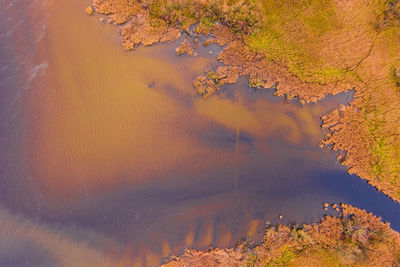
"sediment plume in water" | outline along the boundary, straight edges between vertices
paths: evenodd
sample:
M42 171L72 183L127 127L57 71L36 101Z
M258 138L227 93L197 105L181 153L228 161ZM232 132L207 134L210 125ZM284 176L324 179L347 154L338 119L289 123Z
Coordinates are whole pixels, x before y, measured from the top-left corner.
M186 4L182 1L154 1L94 0L93 5L97 13L108 15L110 23L124 24L121 33L123 45L129 51L141 44L146 45L176 40L182 31L197 39L201 36L211 36L203 44L208 45L214 43L224 47L217 57L224 66L195 78L193 84L199 94L206 99L226 84L235 83L240 76L248 76L250 86L264 88L274 88L277 95L307 103L317 101L328 94L336 94L349 89L355 89L354 100L347 106L324 117L324 127L331 131L321 144L332 145L333 149L347 152L340 162L352 173L356 174L395 200L400 201L400 141L400 116L399 61L400 43L398 31L400 1L385 2L365 1L329 1L321 6L317 0L310 3L302 1L284 5L275 0L267 1L196 1Z
M272 91L247 88L247 80L241 79L203 101L191 88L194 76L208 70L204 75L217 81L217 64L207 51L220 52L211 35L208 39L187 37L190 44L199 55L192 58L175 55L177 43L138 49L132 53L124 53L113 26L99 24L99 15L86 16L85 9L89 2L72 1L48 1L52 4L43 13L49 16L47 22L19 20L27 16L18 14L10 21L11 10L0 12L5 26L17 29L15 42L5 42L1 49L13 47L21 53L21 61L14 61L13 53L5 53L8 61L0 61L4 81L12 74L15 80L25 82L25 74L32 74L32 87L28 79L22 91L11 83L1 83L0 111L1 115L0 146L2 153L0 160L0 214L1 228L0 261L5 266L37 265L42 266L78 265L93 266L159 266L161 258L181 254L184 248L205 249L211 245L219 247L232 247L234 242L246 236L258 243L261 239L265 220L284 224L313 222L322 217L321 202L348 202L378 214L392 223L393 229L399 229L399 206L355 177L347 174L336 164L331 151L318 149L317 145L322 136L320 116L346 102L351 94L342 94L325 99L314 105L289 104L290 95L284 103L281 98L272 97ZM35 54L38 63L31 73L20 69L14 72L2 65L20 63L26 68L26 56ZM34 42L28 41L26 33L42 33L42 28L47 30ZM14 4L15 11L26 5L25 1L6 1ZM203 24L196 32L206 32L208 28ZM326 213L335 215L338 211L329 207ZM185 29L179 40L185 40Z

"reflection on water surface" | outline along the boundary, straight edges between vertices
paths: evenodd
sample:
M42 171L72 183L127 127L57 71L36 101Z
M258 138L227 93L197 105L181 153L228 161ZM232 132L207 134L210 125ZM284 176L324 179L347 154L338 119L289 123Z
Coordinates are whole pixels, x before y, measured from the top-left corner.
M215 60L204 51L199 58L176 57L174 53L175 44L141 48L129 54L122 50L113 26L100 24L97 17L87 17L83 11L90 1L61 1L37 2L24 7L23 1L9 1L0 16L16 22L2 25L1 41L1 53L8 61L1 61L1 117L0 148L3 153L0 163L0 222L5 226L0 231L0 263L18 266L28 263L45 266L80 264L85 265L158 265L162 257L180 253L186 247L230 246L237 240L247 236L259 241L266 220L276 224L278 214L283 214L283 223L303 223L318 220L323 214L321 202L345 202L366 209L390 221L395 229L400 230L399 206L357 178L346 174L336 161L333 153L317 147L323 134L320 128L320 116L349 100L350 94L334 96L313 105L288 104L272 95L272 90L256 90L248 88L244 79L204 102L195 94L191 82L196 73L215 66ZM23 16L20 26L12 31L12 27ZM40 16L43 7L50 16ZM36 63L29 70L27 62Z

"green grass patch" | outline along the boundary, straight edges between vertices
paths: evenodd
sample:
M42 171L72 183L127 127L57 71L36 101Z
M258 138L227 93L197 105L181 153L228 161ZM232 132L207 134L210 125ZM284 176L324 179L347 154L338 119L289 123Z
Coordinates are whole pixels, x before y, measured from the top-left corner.
M397 88L397 91L399 91L400 85L400 68L393 66L391 70L390 76L394 84Z
M373 176L380 180L384 179L394 186L398 186L400 181L400 144L395 142L389 142L387 137L388 133L383 126L388 123L383 118L383 112L378 109L373 109L375 110L365 112L365 120L368 127L370 136L373 141L370 146L370 150L371 154L375 160L371 164L371 171ZM371 107L367 106L367 110Z
M288 265L290 262L294 261L296 257L296 253L295 252L292 248L285 246L284 245L281 249L282 253L279 257L273 259L265 264L265 267L284 266Z
M334 82L343 78L347 70L331 66L318 57L318 51L314 51L313 47L320 46L321 38L324 34L338 27L334 6L330 0L314 1L316 0L301 0L297 1L293 0L286 1L270 0L262 0L263 14L263 23L260 30L253 34L246 37L246 43L253 51L263 51L267 58L269 60L285 64L289 67L289 71L305 82L325 83Z

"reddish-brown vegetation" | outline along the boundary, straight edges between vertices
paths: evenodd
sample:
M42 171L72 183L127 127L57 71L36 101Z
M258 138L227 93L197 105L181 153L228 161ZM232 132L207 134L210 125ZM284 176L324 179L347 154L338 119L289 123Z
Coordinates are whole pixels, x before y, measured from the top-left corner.
M309 225L289 227L282 225L267 228L262 245L252 246L242 242L233 248L217 248L206 251L186 250L184 254L178 257L171 257L168 263L163 266L177 266L277 266L397 266L400 262L400 235L391 229L388 223L382 223L380 219L367 212L348 205L342 205L342 214L337 217L326 217L319 223Z

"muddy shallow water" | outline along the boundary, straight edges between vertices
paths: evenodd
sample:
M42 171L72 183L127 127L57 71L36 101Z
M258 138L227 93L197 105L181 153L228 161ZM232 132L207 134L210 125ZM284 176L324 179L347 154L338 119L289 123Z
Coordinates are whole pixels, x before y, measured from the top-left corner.
M347 174L337 161L334 152L317 147L323 135L320 125L320 116L349 101L351 93L330 97L314 105L303 106L272 96L272 90L250 90L244 79L205 101L197 95L192 87L192 80L195 75L216 65L215 58L205 48L197 58L178 57L174 54L175 44L141 47L130 54L122 50L115 27L101 24L98 16L89 17L83 11L90 1L33 1L28 4L21 0L6 0L0 4L0 16L4 22L0 27L0 120L0 222L0 265L19 266L25 264L42 266L67 265L158 265L162 257L183 252L184 247L205 248L211 246L231 246L235 241L247 236L260 241L265 221L277 223L279 214L283 215L282 223L305 223L316 221L323 215L322 202L343 202L368 210L390 222L395 230L400 230L400 206L358 178Z

